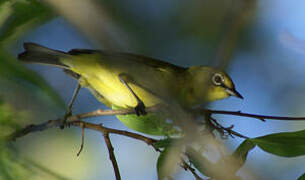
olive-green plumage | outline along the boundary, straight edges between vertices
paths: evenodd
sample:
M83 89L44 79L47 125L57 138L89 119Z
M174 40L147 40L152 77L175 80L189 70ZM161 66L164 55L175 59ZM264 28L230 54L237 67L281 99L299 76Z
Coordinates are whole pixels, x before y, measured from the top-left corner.
M57 66L77 74L81 85L90 89L97 99L106 105L111 108L134 108L138 103L136 99L129 89L122 83L120 77L123 77L133 91L143 102L146 108L160 103L166 103L175 102L185 108L190 108L207 102L225 98L232 95L242 97L235 89L232 81L226 73L211 67L201 66L197 66L185 68L147 57L125 53L116 53L97 50L78 49L74 49L68 52L57 51L32 43L24 43L25 51L17 56L21 61L33 63L38 63ZM148 134L157 135L163 135L170 131L170 125L166 123L165 118L159 115L148 114L144 116L131 115L118 117L125 125L134 130Z

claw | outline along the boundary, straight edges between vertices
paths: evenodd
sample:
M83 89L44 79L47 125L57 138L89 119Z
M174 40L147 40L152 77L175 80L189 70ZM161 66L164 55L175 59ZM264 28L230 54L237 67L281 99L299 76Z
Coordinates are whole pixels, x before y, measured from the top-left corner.
M146 109L146 108L143 102L139 102L135 108L135 111L137 116L146 115L147 113L145 109Z
M67 122L67 118L72 115L72 112L70 111L65 114L60 126L60 129L64 129L65 127L69 127L69 124Z

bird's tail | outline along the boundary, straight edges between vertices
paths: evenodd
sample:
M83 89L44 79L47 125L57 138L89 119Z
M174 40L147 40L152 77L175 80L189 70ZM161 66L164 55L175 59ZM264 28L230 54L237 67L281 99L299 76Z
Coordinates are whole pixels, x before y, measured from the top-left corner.
M60 58L68 55L68 54L64 52L51 49L48 48L34 43L24 43L24 47L25 51L19 54L18 57L19 60L28 63L37 63L46 65L50 65L55 66L66 69L68 67L67 66L60 62Z

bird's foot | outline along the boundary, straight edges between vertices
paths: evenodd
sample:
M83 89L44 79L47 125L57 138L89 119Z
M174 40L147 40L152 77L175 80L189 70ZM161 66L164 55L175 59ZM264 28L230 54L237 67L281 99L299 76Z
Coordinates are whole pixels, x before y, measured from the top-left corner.
M69 127L69 123L67 123L68 116L69 118L72 114L71 110L70 112L69 110L64 116L60 125L60 129L64 129L65 127Z
M141 101L139 102L138 102L137 106L134 108L137 116L146 115L147 113L145 109L146 109L146 108L143 102Z

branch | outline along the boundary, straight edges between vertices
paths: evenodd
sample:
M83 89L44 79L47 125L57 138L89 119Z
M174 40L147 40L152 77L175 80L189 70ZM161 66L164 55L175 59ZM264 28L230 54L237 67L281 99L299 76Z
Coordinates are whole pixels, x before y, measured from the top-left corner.
M24 136L30 133L32 133L46 130L46 129L59 127L61 126L63 121L62 118L58 118L60 119L46 121L40 124L33 124L29 125L22 129L15 132L7 137L6 139L10 141L11 140L15 141L16 139ZM71 124L71 123L79 121L82 119L94 117L104 116L115 115L121 115L136 114L134 109L130 109L110 110L105 110L99 109L91 112L74 115L68 116L66 121L67 125ZM161 105L156 105L151 107L145 108L148 113L158 112L161 108L165 107ZM127 134L130 135L132 134Z
M81 146L78 153L77 152L77 156L79 156L83 149L84 145L84 139L85 133L84 135L85 128L83 123L81 127L82 129L81 133L82 137L81 142Z
M273 120L285 120L296 121L301 120L301 121L305 120L305 117L295 117L277 116L259 115L257 114L243 113L240 111L231 111L213 110L205 109L204 108L203 113L207 114L218 114L229 115L236 116L247 117L257 119L263 121L268 120L266 119Z
M67 118L67 122L78 121L76 120L87 118L103 116L119 115L123 115L136 114L136 113L134 109L127 109L109 110L105 110L99 109L91 112L79 114L77 115L73 115ZM157 112L162 108L164 108L164 106L162 105L154 105L156 106L148 107L145 109L147 113L150 113Z
M196 180L205 180L199 176L196 172L196 170L189 165L185 160L181 159L182 163L182 167L184 170L188 170L192 173Z
M101 124L95 124L87 122L81 121L75 121L70 123L70 125L74 126L81 127L83 123L84 128L85 128L98 131L102 133L115 134L121 135L135 139L142 141L149 145L152 145L152 147L154 143L158 142L158 140L153 138L151 138L135 133L127 131L115 129L105 127Z
M225 127L218 123L217 120L211 117L209 117L210 122L211 121L210 125L212 125L222 136L222 137L226 138L227 136L231 136L233 138L234 136L232 135L234 135L241 138L248 139L250 138L246 136L233 130L234 125L228 126L230 127Z
M275 120L305 120L305 117L293 117L277 116L273 116L261 115L255 114L243 113L239 111L229 111L215 110L203 109L199 109L199 111L195 111L205 115L210 114L210 115L217 114L229 115L236 116L247 117L262 120L260 121L265 121L266 119ZM105 110L99 109L92 112L79 114L75 115L72 115L67 118L67 122L68 124L72 122L78 121L81 119L101 116L116 115L122 115L135 114L135 110L133 109L108 110ZM41 131L51 128L58 127L61 125L61 119L56 119L58 120L50 120L40 124L36 125L31 124L24 128L14 133L7 138L9 140L15 140L20 137L22 137L30 133ZM147 113L157 112L161 110L166 107L160 105L156 105L151 107L146 108Z
M103 132L104 139L108 149L109 157L112 163L114 170L116 178L116 180L121 180L121 178L118 165L116 159L114 152L114 148L113 147L110 139L109 134L108 132Z
M95 124L87 122L81 121L73 121L75 122L70 122L69 125L80 127L83 129L86 129L84 128L95 130L100 132L103 134L105 142L106 143L109 155L109 157L112 163L116 178L116 180L121 180L120 172L119 169L114 152L114 148L113 147L110 139L109 134L117 134L140 140L147 143L149 145L153 146L156 151L158 150L154 147L154 142L155 144L158 140L152 138L146 137L142 135L126 131L119 130L105 127L101 124ZM83 140L82 138L82 146L83 145ZM82 137L84 137L83 134ZM82 148L83 146L80 147Z
M102 124L96 124L80 121L73 121L75 122L71 122L70 125L89 129L95 130L100 132L103 134L104 138L106 144L108 149L109 157L112 163L116 178L116 180L121 180L121 178L118 165L116 159L114 152L114 148L113 147L110 139L109 134L116 134L125 136L139 140L145 142L149 145L153 146L156 151L157 151L157 148L154 147L154 142L155 144L158 140L151 138L138 134L126 131L109 128L104 127Z
M121 135L142 141L153 147L158 153L159 149L155 147L155 143L159 141L159 140L144 136L136 133L104 127L102 124L95 124L83 121L81 119L100 116L115 115L123 115L134 114L136 113L134 109L108 110L103 110L99 109L92 112L74 115L67 117L67 125L70 126L82 127L82 143L80 151L83 149L84 139L84 129L89 129L101 132L104 136L105 141L108 149L110 159L112 163L117 179L121 179L119 170L113 150L113 148L108 134L116 134ZM253 118L265 121L265 119L284 120L305 120L305 117L293 117L273 116L259 115L255 114L243 113L239 111L224 111L204 109L197 109L193 113L198 113L204 115L214 122L214 127L222 132L226 132L230 135L238 136L244 138L249 138L241 134L232 130L232 127L224 127L219 124L211 115L215 114L219 114L246 117ZM58 127L62 126L62 118L54 120L50 120L40 124L35 125L33 124L26 127L10 135L7 139L10 140L15 140L20 137L22 137L30 133L41 131L51 128ZM161 111L165 108L167 108L162 105L157 105L152 107L146 108L146 111L151 113ZM195 178L201 180L199 176L196 174L195 169L190 167L189 165L182 162L184 166L183 167L188 170L191 171Z

